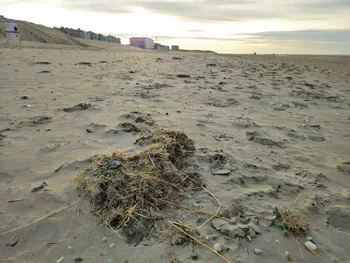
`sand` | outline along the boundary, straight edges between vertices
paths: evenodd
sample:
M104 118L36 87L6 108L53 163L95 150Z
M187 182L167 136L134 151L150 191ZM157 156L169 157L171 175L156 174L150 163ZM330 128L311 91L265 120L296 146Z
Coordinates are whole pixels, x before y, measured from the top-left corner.
M90 204L79 198L73 178L85 170L94 155L119 150L134 151L137 136L126 132L113 133L119 123L125 121L125 114L135 111L149 113L158 124L176 130L182 130L196 142L195 171L201 174L207 183L207 188L222 204L222 214L238 223L230 225L216 219L199 228L201 240L212 247L217 243L221 245L223 255L232 262L285 262L284 254L287 250L296 262L303 262L293 235L286 237L281 229L273 224L275 207L287 208L310 222L311 230L306 234L312 237L324 262L345 262L349 261L350 223L350 168L346 162L350 162L350 110L350 59L338 57L224 55L143 51L118 45L86 47L74 45L53 45L24 42L21 48L0 46L0 262L55 262L63 257L62 262L107 262L225 262L204 247L191 243L176 245L171 242L173 238L166 233L145 237L135 246L104 227L98 218L90 213ZM164 209L169 220L179 220L188 225L199 227L208 217L168 206ZM183 206L194 206L215 214L217 204L206 191L191 192L191 198L180 201ZM64 210L40 221L10 233L5 233L34 221L69 204L74 204ZM319 262L318 258L301 246L305 262ZM240 231L252 223L255 230L249 232L249 237ZM36 192L31 191L46 181L47 187ZM80 103L91 104L91 108L74 106ZM188 78L179 78L178 74L188 74ZM220 159L225 161L218 165L215 160ZM259 248L263 254L253 252Z

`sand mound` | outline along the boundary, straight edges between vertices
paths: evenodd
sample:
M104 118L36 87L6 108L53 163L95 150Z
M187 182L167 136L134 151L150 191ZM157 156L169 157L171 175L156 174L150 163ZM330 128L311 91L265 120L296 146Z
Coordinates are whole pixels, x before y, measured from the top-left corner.
M4 19L0 18L0 38L5 36L4 21L12 22L16 22L18 25L20 36L21 41L30 41L46 43L53 44L76 45L80 46L84 44L75 39L55 29L40 25L24 21L17 20L11 19Z
M35 42L52 44L73 45L81 47L88 47L94 49L98 49L120 51L128 51L151 52L150 51L138 48L132 47L128 45L122 45L108 42L93 40L77 38L71 37L66 34L55 29L29 22L12 19L4 18L0 18L0 38L1 42L6 42L5 37L4 21L13 22L17 22L20 34L20 38L22 45L25 43L25 46L31 46L30 44L26 43L27 41L31 42Z
M136 231L149 232L152 226L153 212L159 213L165 204L164 200L179 200L185 196L185 189L200 187L203 179L196 173L187 173L183 172L186 167L190 165L190 158L195 150L194 142L183 133L156 127L152 134L146 140L146 146L139 152L128 155L118 151L108 155L99 156L93 166L89 168L82 174L76 178L78 189L82 196L90 201L93 213L101 217L106 225L118 229L128 229L127 235L134 235Z

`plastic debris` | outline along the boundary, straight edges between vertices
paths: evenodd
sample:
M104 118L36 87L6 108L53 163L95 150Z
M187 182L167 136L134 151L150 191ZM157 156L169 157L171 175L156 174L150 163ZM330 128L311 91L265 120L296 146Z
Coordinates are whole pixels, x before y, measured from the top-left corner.
M315 251L317 247L316 248L316 244L311 241L307 241L306 243L305 241L305 245L310 249L313 251Z
M283 222L282 221L279 225L282 229L284 233L285 236L288 236L288 231L285 226Z
M285 227L284 223L282 222L278 225L281 227L283 231L287 231L287 229Z
M214 244L214 248L217 252L221 252L222 250L221 245L218 243L216 243Z
M116 247L116 244L115 243L111 243L110 246L110 248L112 248Z
M65 257L63 257L59 258L56 262L56 263L60 263L64 258Z
M111 159L112 160L108 160L108 168L111 169L116 169L120 167L121 165L121 163L119 161Z

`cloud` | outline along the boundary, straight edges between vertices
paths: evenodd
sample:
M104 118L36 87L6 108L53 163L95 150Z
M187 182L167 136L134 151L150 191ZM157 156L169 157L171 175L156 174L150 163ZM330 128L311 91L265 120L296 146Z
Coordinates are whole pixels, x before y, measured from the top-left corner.
M315 16L321 20L330 15L342 14L347 11L350 12L350 0L282 0L278 1L274 0L130 0L126 1L120 0L106 0L102 2L99 0L77 0L73 2L69 0L61 0L61 6L65 8L95 12L115 13L117 14L129 12L135 8L143 8L153 13L168 15L191 21L210 22L256 21L257 20L284 19L292 20L309 19L314 19Z
M348 0L314 0L306 1L304 0L294 1L294 5L304 9L309 9L318 10L327 9L327 10L331 9L346 8L350 8L350 1Z
M118 0L105 0L102 5L100 0L91 0L87 1L79 0L72 2L69 0L61 0L61 7L69 9L82 10L91 12L120 13L130 12L135 8L143 8L150 12L160 14L173 16L185 20L207 22L228 22L250 20L255 20L272 18L280 16L275 10L261 6L257 8L255 5L263 3L263 0L179 0L130 0L126 1Z
M196 40L214 41L223 42L232 42L249 45L258 45L262 44L267 45L288 45L292 47L294 45L301 46L305 45L310 46L315 45L315 47L320 45L325 46L343 47L344 53L350 53L350 27L349 29L337 30L314 30L292 31L276 31L257 33L247 35L233 34L226 38L222 38L206 36L185 37L169 36L164 35L162 36L158 36L158 41L163 41L180 39L189 40L193 39ZM130 35L122 35L126 37Z
M291 31L286 31L266 32L250 34L250 39L278 40L291 41L319 42L338 43L348 43L350 47L350 29L345 29L341 30L313 30Z
M80 1L82 2L77 1L73 2L69 1L62 1L61 6L62 7L66 9L81 10L89 12L104 13L120 14L131 13L132 11L128 6L122 7L122 5L119 5L111 3L111 4L106 1L105 1L101 3L101 1L94 1L89 0L91 1Z
M193 29L187 29L189 30L185 30L185 32L196 33L203 32L203 30Z
M136 8L142 8L152 13L172 16L186 21L207 22L225 22L248 21L275 20L286 20L290 21L313 20L329 20L331 24L333 18L343 16L345 21L345 15L350 13L350 0L251 0L106 0L102 1L98 0L53 0L49 1L41 0L2 0L7 5L15 3L39 3L54 4L66 9L81 11L95 12L113 14L121 14L130 13Z
M299 14L308 17L314 16L318 17L320 16L324 18L329 18L331 24L333 22L331 18L337 17L341 16L344 17L350 13L350 0L308 0L310 1L304 0L295 0L294 2L286 5L287 8L291 9L294 14ZM350 17L349 20L350 23Z
M277 17L277 13L273 10L265 8L255 8L254 4L261 3L261 1L254 0L250 1L239 1L237 0L233 1L215 0L211 1L207 0L203 1L163 1L157 0L159 1L154 1L138 2L137 5L151 12L165 14L182 18L187 20L211 22L228 22L250 20L257 20Z
M335 30L311 30L289 31L276 31L256 33L247 35L241 34L233 34L229 35L225 38L221 37L199 36L187 36L183 37L162 35L157 37L159 41L163 41L171 39L188 39L205 40L222 41L229 42L231 41L250 44L257 43L281 43L286 42L293 43L291 42L308 43L335 43L333 44L342 43L349 44L350 48L350 27L349 29ZM125 34L119 34L121 36L125 36L127 37L131 35Z
M26 4L31 3L38 4L47 3L47 1L43 0L1 0L3 1L2 4L10 5L13 4Z

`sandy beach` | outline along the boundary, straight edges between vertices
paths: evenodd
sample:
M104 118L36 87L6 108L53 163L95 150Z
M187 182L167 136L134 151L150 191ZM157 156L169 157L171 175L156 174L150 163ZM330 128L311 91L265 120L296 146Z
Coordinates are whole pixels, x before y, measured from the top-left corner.
M205 53L144 51L130 47L89 41L87 47L73 45L43 44L24 42L20 48L0 44L0 262L137 262L225 262L213 252L194 242L178 244L166 233L146 236L136 242L128 242L123 234L119 236L105 227L99 218L91 213L90 204L79 196L73 179L87 168L95 155L116 151L135 151L134 142L139 136L126 132L114 132L130 112L149 114L159 125L174 130L181 130L194 140L196 148L194 169L206 181L206 187L222 204L220 215L232 219L234 224L215 218L198 229L200 240L211 247L218 243L222 249L222 255L232 262L285 263L285 250L291 254L294 262L320 262L319 258L300 245L300 253L294 235L285 236L281 228L274 223L276 208L287 208L310 223L310 229L302 238L312 237L323 262L349 262L350 236L350 58L318 56L224 55ZM185 225L200 227L210 217L168 205L164 209L165 219L182 221ZM190 197L183 200L172 200L188 207L196 207L214 214L219 206L206 191L189 191ZM44 181L48 185L33 193L32 188L40 186ZM217 158L221 158L223 166L215 167Z

